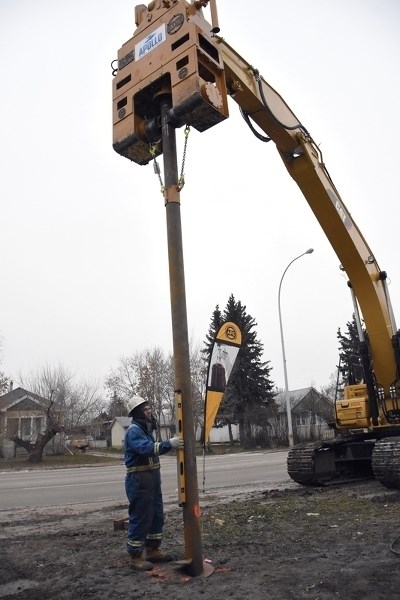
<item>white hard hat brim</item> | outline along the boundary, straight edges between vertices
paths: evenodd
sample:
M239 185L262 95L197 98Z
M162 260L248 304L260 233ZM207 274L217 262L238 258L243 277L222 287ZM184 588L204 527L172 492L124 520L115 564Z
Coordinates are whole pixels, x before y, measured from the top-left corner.
M131 397L128 401L128 405L129 415L131 414L133 410L142 404L147 403L147 401L143 398L140 396L136 395Z

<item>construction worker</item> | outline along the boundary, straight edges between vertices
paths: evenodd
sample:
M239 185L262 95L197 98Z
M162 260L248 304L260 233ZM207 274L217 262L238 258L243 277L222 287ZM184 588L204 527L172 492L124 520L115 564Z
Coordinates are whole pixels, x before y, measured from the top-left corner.
M150 404L140 396L133 396L128 401L129 414L132 418L132 422L125 435L125 461L126 471L125 488L129 503L129 524L127 535L126 547L132 569L143 571L152 570L154 562L165 562L173 558L160 549L164 525L159 456L168 452L173 448L178 449L183 449L183 439L178 436L156 443L151 432L156 428L156 423L152 415Z

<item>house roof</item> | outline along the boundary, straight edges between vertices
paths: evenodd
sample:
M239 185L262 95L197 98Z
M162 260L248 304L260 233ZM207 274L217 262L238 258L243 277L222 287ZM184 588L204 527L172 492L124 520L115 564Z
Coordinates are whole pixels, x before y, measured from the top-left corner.
M121 425L124 429L126 429L130 426L132 422L132 418L130 417L115 417L112 422L111 425L111 429L115 423L117 423Z
M24 389L25 388L18 387L0 396L0 410L5 410L25 398L28 398L38 403L42 407L47 405L49 399L39 396L39 395ZM60 405L58 408L61 409Z
M292 410L296 405L313 389L318 395L323 396L312 387L308 387L295 390L283 391L279 392L275 397L275 401L278 407L279 411L286 410L286 404L288 398Z

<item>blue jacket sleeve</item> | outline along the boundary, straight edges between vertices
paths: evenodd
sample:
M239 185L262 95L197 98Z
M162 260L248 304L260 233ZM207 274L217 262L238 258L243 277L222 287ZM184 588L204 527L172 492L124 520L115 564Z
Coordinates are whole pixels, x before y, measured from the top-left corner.
M125 447L128 452L134 452L140 455L149 457L161 455L169 452L171 448L171 444L169 440L159 442L155 442L151 434L146 433L141 427L133 425L127 431L125 438Z

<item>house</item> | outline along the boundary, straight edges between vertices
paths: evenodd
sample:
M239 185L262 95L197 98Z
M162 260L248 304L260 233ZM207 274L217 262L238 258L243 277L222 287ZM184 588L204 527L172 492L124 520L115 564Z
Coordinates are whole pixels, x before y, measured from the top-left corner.
M115 417L112 422L110 427L111 431L111 447L124 449L124 442L125 434L132 421L131 417Z
M29 440L34 442L38 434L45 431L47 423L47 409L49 400L22 388L18 387L0 396L0 457L5 458L14 458L17 454L17 447L10 439L14 434L25 440ZM47 454L57 453L60 451L62 444L61 436L57 435L44 449ZM53 405L60 418L62 418L62 411L60 406ZM19 449L24 453L26 450Z
M283 425L287 432L287 401L290 405L295 442L306 440L319 439L325 437L333 437L333 431L328 424L334 420L334 409L332 401L320 393L313 387L298 389L299 390L282 391L277 394L275 398L275 402L278 409L277 416L273 425Z

